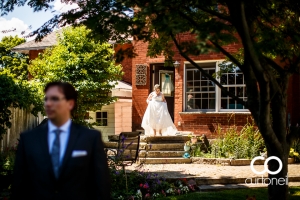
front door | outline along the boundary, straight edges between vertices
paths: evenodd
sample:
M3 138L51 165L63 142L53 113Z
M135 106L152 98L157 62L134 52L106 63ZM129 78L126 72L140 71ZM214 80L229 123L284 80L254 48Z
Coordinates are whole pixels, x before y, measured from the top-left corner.
M174 77L175 79L174 71L174 67L164 67L163 63L161 64L155 64L151 65L151 70L152 74L151 81L150 80L151 85L150 90L153 91L154 87L155 84L159 84L161 88L161 91L164 95L167 102L167 104L168 110L173 121L174 123L174 100L175 86Z

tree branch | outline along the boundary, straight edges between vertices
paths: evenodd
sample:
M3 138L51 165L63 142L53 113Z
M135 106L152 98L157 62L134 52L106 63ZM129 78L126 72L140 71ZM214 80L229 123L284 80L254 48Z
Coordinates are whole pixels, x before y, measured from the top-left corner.
M195 67L201 71L204 75L205 76L207 77L218 86L221 90L223 92L227 95L231 97L232 99L245 106L246 107L248 107L246 102L241 99L238 97L234 95L230 92L228 92L226 88L222 85L214 78L209 74L202 68L199 66L183 52L181 48L173 34L172 33L170 34L172 39L175 44L176 47L179 51L180 55L186 59L188 61Z
M217 43L211 40L208 40L217 48L226 56L236 65L240 68L243 69L243 65L235 58L229 53L221 46Z
M265 56L262 57L267 61L267 63L273 67L277 72L282 73L286 73L287 71L282 68L276 63L271 59Z
M260 114L259 119L259 127L263 136L268 144L273 148L277 149L281 149L281 145L273 130L271 126L270 115L270 102L271 104L270 95L270 87L273 87L272 84L274 80L269 80L272 79L265 69L261 65L257 54L253 45L253 41L251 40L249 27L247 22L244 4L244 1L241 1L238 6L237 12L239 13L240 17L240 21L242 28L239 30L242 35L242 39L246 53L249 55L249 59L251 63L251 66L255 69L255 73L259 83L260 89L260 101L259 110Z
M225 20L231 23L232 23L232 20L229 16L223 15L221 13L208 9L201 7L197 7L203 11L208 13L214 16L216 16L221 19Z

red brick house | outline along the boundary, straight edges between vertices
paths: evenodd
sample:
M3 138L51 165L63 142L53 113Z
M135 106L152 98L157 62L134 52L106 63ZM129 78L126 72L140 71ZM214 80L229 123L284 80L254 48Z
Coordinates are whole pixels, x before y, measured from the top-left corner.
M159 84L166 97L169 111L174 121L175 125L179 131L191 131L195 134L205 134L209 138L215 137L218 125L224 128L236 124L240 130L248 121L252 122L250 112L241 105L230 99L230 97L223 96L219 88L206 78L194 67L188 62L175 50L176 53L173 59L180 63L179 67L169 66L171 67L164 67L165 58L163 56L155 58L150 58L146 56L147 44L139 41L134 41L133 44L138 55L132 59L132 92L133 96L132 125L133 130L141 130L141 124L143 116L147 106L146 99L149 93L152 91L155 84ZM289 123L293 125L300 122L300 109L298 106L300 98L300 81L298 75L293 75L290 80L288 91L288 111L287 109ZM237 69L232 73L222 74L219 80L222 84L241 98L247 100L245 83L242 72ZM218 63L222 62L226 57L220 53L210 53L197 56L191 56L192 59L209 73L212 74L219 70ZM229 52L236 52L242 45L234 43L223 48ZM173 91L164 91L164 85L167 76L169 85L171 80ZM180 40L189 40L192 36L189 34L182 34Z
M152 90L155 84L160 84L162 91L165 94L170 114L178 131L183 131L194 132L194 134L205 134L209 138L215 137L217 126L224 128L235 125L240 129L248 122L252 122L250 112L241 105L236 103L228 97L222 95L220 89L205 77L194 67L181 57L177 50L173 59L180 63L179 67L164 67L165 58L162 56L155 58L146 57L148 44L140 41L132 41L132 44L118 45L114 44L114 48L117 52L120 48L124 49L134 46L137 56L133 58L126 57L122 62L124 74L123 81L132 84L132 131L141 130L141 124L143 116L147 106L146 99ZM290 80L288 91L288 102L287 117L290 124L295 125L300 122L300 109L298 105L300 101L300 80L298 75L293 75ZM222 84L241 98L247 99L245 85L242 72L237 69L233 72L224 74L218 79ZM224 60L225 56L220 53L211 53L198 56L191 56L191 58L209 73L212 74L219 70L218 64ZM29 55L30 59L34 59L41 52L47 47L51 46L48 40L53 41L53 34L49 34L41 43L28 42L15 48L19 51L26 51ZM223 48L229 52L235 52L242 46L238 43L234 43ZM181 40L189 40L192 36L189 34L181 34Z

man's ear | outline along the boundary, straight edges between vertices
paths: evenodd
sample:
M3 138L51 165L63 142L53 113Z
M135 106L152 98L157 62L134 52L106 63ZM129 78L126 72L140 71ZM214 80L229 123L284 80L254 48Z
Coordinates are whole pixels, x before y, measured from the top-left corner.
M75 101L73 99L69 99L71 100L68 100L70 110L73 110L75 106Z

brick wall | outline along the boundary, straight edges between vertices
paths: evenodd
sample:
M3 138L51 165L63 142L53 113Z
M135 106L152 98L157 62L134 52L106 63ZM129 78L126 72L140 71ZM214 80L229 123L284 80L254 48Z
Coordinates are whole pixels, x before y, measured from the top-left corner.
M43 53L44 50L42 49L40 50L29 50L29 60L32 60L38 57L39 53ZM33 77L28 71L28 78L30 81Z
M300 84L300 76L295 74L290 77L288 89L287 94L288 95L287 102L287 114L290 114L291 124L293 126L294 126L298 123L300 125Z
M181 125L177 127L179 131L184 131L188 130L194 132L194 134L199 135L205 134L208 138L214 138L218 135L217 134L218 127L221 127L221 131L223 132L230 127L236 126L236 128L240 131L247 122L252 123L253 121L251 117L250 113L186 113L182 112L184 113L179 113L181 119L180 124L181 122Z
M134 41L133 44L137 54L138 54L132 61L133 70L132 71L132 85L133 99L132 122L132 130L141 129L141 124L143 116L147 106L146 99L150 92L150 64L160 63L164 62L164 56L159 56L156 58L150 58L146 56L148 44L138 41ZM175 88L174 123L178 130L186 131L190 131L194 130L193 125L194 122L186 122L184 126L178 128L178 122L186 121L183 118L184 115L178 114L183 111L183 100L184 96L183 92L184 84L184 63L185 59L179 55L179 52L173 46L175 53L174 60L180 61L180 66L175 71ZM136 64L148 64L147 79L147 85L143 86L135 86L135 68ZM223 54L219 53L211 52L212 53L205 54L198 56L190 56L194 61L213 60L219 60L225 58ZM234 43L226 46L223 47L229 52L236 52L242 45ZM181 41L185 41L193 39L193 36L189 34L182 34L180 38ZM194 117L198 118L200 115L195 115ZM205 130L210 130L212 129L202 129ZM206 125L203 125L203 127L199 126L202 128Z
M38 54L43 52L45 50L30 50L29 53L29 59L32 60L38 57Z
M124 74L123 77L122 81L126 82L130 84L132 84L132 58L128 57L129 56L124 55L124 59L118 64L121 64L122 65ZM119 52L117 51L122 50L124 51L132 47L132 44L128 44L130 43L126 44L120 45L115 45L114 48L115 52Z

